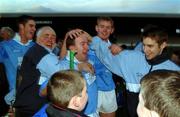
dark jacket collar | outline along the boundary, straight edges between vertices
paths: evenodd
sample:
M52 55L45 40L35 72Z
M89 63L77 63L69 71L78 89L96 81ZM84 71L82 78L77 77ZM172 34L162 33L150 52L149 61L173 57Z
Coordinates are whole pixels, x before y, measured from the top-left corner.
M48 116L49 117L87 117L87 116L80 112L72 109L66 108L62 108L55 105L50 104L47 108L46 111L46 112Z
M162 53L162 54L157 56L154 58L150 60L148 60L146 59L149 65L156 65L162 63L167 60L169 59L168 53L166 48Z

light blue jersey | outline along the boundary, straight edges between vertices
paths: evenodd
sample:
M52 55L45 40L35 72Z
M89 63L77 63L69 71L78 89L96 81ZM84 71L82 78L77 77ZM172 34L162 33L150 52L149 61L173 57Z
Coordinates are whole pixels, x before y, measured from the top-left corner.
M147 62L145 57L144 53L143 53L139 51L129 50L125 50L121 52L117 55L112 55L108 47L109 47L109 43L106 42L102 40L98 37L95 37L92 42L92 47L95 51L97 56L104 65L114 73L122 77L126 82L126 89L131 92L139 92L140 88L140 81L143 76L148 73L151 67ZM179 67L169 60L167 60L157 65L154 65L152 69L152 71L155 70L160 69L175 70L180 71L180 67Z
M110 91L115 89L115 85L112 77L112 73L106 68L104 64L101 63L101 62L97 57L95 53L92 49L90 49L88 53L88 57L89 59L94 61L94 66L93 64L95 71L96 77L96 81L98 88L98 90L103 91ZM91 46L89 47L91 48Z
M16 82L17 70L20 66L22 62L24 54L26 53L29 48L33 46L34 42L30 41L28 43L24 44L20 42L20 38L19 34L15 34L17 35L11 40L2 42L0 48L0 61L4 63L6 73L9 86L9 90L11 91L11 90L16 88Z
M137 42L137 43L134 49L135 50L143 52L143 43L141 42Z
M54 73L60 70L65 70L70 69L69 64L70 64L69 53L69 51L67 55L63 60L59 60L59 58L55 55L51 53L43 57L37 66L37 69L39 69L41 73L41 77L39 83L41 85L47 81ZM91 114L96 112L97 106L97 96L98 94L96 82L95 83L96 77L87 72L83 72L83 74L87 84L88 102L84 110L84 113L87 115ZM75 57L74 60L74 69L78 70L77 65L79 63L80 63ZM89 62L92 63L92 61ZM44 88L44 85L43 86Z

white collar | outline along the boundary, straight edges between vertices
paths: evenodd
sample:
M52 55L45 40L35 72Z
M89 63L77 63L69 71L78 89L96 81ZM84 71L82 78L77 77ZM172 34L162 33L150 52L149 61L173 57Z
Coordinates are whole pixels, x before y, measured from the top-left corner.
M32 43L32 40L27 40L29 41L25 44L21 42L21 38L19 34L20 33L16 33L14 38L13 39L13 40L22 45L25 45L26 46L30 44L31 41Z

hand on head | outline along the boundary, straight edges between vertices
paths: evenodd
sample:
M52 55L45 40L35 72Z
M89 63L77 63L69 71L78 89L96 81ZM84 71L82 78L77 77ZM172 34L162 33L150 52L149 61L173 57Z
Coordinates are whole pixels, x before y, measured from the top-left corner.
M91 41L92 39L91 35L89 34L85 31L81 29L72 29L74 30L70 30L70 31L66 33L65 38L66 40L68 37L68 36L72 39L74 39L78 37L83 34L88 38L88 41Z

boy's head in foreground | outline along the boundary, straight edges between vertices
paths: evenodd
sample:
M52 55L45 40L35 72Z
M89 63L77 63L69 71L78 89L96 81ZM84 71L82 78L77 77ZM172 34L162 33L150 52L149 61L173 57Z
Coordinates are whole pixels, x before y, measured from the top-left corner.
M48 97L51 103L56 106L63 108L68 108L73 109L79 111L83 110L87 102L87 98L88 98L86 91L86 83L81 73L77 71L73 70L63 70L65 71L60 71L55 73L51 78L48 83L47 90Z
M139 102L137 110L139 117L180 117L180 72L167 70L157 70L159 71L154 71L144 76L142 80L141 81L141 89L139 97Z

